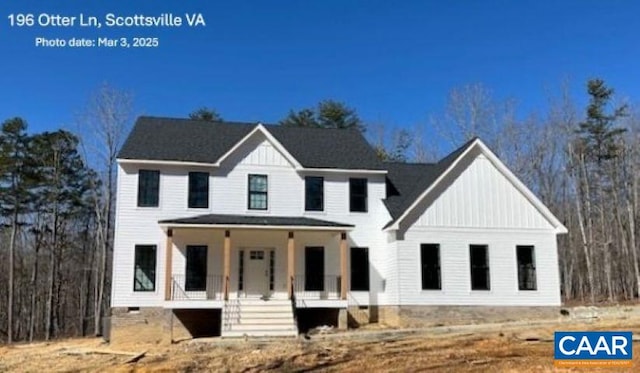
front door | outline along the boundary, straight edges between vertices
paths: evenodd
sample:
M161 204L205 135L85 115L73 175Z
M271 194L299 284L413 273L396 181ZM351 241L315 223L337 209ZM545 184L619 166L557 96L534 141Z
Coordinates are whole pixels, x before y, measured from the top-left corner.
M246 291L246 297L257 297L268 296L269 282L269 272L268 259L266 250L248 250L245 267Z

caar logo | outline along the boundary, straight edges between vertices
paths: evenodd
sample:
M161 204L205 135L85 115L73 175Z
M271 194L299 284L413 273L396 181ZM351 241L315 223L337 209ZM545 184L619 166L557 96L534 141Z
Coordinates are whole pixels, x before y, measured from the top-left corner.
M555 366L562 367L609 366L630 367L632 363L633 348L632 343L632 332L600 332L596 331L586 332L555 332L554 337L554 350Z

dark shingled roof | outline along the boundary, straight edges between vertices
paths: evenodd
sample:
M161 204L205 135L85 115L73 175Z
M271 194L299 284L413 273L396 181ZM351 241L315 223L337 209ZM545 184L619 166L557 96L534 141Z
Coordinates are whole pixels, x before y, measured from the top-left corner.
M214 163L258 125L254 123L219 122L207 122L184 119L149 117L139 117L117 158L128 159L184 161L207 163ZM304 168L318 168L384 170L384 164L378 160L374 151L359 131L354 129L328 129L285 127L273 125L264 126Z
M261 226L293 226L316 227L326 227L349 228L355 227L352 225L304 217L291 217L259 216L230 215L218 214L209 214L186 218L172 219L159 221L160 224L192 224L196 225L200 224L211 225L238 225Z
M393 219L387 226L391 225L396 220L410 207L413 202L437 180L455 161L462 154L472 145L476 138L473 138L462 146L451 153L436 163L397 163L391 162L385 163L388 172L387 177L389 184L389 197L384 201Z

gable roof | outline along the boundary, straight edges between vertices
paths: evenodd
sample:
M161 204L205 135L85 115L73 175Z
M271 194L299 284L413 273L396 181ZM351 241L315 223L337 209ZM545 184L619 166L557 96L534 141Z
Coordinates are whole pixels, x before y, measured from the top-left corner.
M454 161L472 145L476 138L469 141L436 163L411 163L389 162L385 163L388 170L388 178L396 192L390 193L389 197L384 201L393 219L389 226L404 213L418 197L432 185L451 165Z
M226 122L208 122L184 119L149 117L138 117L133 129L118 155L118 159L157 161L190 162L216 165L222 157L237 146L253 131L260 127L271 135L302 167L311 168L376 170L385 171L384 164L378 160L374 151L359 131L354 129L328 129L285 127L274 125L262 125L254 123Z
M445 177L459 162L470 154L471 149L478 148L489 160L524 196L550 223L555 229L557 233L567 233L567 229L553 214L498 158L479 138L474 138L438 162L431 164L390 164L388 177L396 187L400 198L386 202L393 219L383 229L398 229L399 224ZM415 171L419 171L423 174L415 179ZM414 176L413 184L407 179ZM405 193L403 197L401 191L404 187ZM392 178L396 175L396 181Z

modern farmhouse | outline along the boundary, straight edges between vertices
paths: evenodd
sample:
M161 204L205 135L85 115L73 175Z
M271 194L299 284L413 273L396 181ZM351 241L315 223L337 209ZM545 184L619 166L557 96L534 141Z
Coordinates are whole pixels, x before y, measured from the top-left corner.
M236 336L295 335L303 325L334 323L337 327L378 321L394 325L427 324L474 319L522 318L529 314L556 312L561 304L556 236L567 229L513 173L477 138L470 141L435 164L383 163L358 130L297 128L258 124L215 122L149 117L139 118L119 154L112 293L111 340L134 337L154 341L206 335Z

